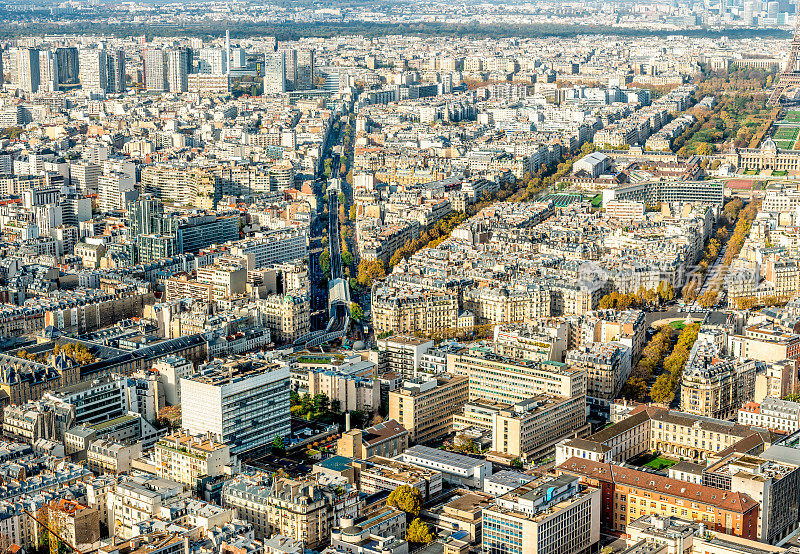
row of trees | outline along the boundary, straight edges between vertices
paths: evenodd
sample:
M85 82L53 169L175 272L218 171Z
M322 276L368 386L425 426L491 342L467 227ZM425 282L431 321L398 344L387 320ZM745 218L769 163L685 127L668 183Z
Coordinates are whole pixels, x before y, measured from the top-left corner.
M668 404L672 402L675 396L677 389L680 384L683 371L691 349L698 336L699 324L694 324L683 327L673 350L663 361L663 371L656 380L650 393L651 399L655 402Z
M413 241L407 241L405 245L396 251L392 256L389 263L390 268L395 266L404 260L410 258L413 254L422 249L428 247L434 248L449 237L454 228L466 220L467 215L462 212L457 212L444 219L440 220L434 227L426 231L417 239Z
M625 398L641 401L646 401L650 387L649 383L660 368L672 344L673 329L667 325L660 327L643 349L641 357L632 370L630 376L623 387L622 394Z
M635 307L651 306L670 301L675 298L674 286L663 280L656 289L646 289L642 285L635 294L630 293L622 294L615 291L605 295L600 299L599 308L604 309L609 309L626 310Z
M77 343L67 343L63 345L57 343L52 352L54 356L63 355L67 357L77 364L81 366L94 362L96 358L88 349L85 345ZM21 348L16 354L16 357L40 363L47 363L47 358L45 354L36 354Z
M703 283L703 277L717 258L724 243L729 242L725 257L727 259L732 249L729 241L732 228L737 220L744 204L741 199L736 198L726 203L721 214L718 227L714 235L708 242L697 265L695 275L682 289L682 297L690 302L697 299ZM712 287L698 301L705 307L710 307L716 304L718 292Z
M763 298L758 298L753 296L736 298L736 304L737 308L743 310L750 310L757 307L763 307L780 306L784 305L789 301L790 297L786 295L771 295Z

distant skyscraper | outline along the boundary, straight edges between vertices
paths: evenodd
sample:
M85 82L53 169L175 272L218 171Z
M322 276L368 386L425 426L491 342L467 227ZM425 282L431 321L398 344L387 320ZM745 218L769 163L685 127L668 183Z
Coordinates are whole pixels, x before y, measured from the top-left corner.
M58 77L58 81L59 85L75 85L79 84L79 58L78 49L73 47L57 48L55 52Z
M39 53L39 70L40 74L39 79L39 91L43 91L52 92L58 90L58 68L55 54L49 50L41 50Z
M167 81L166 59L164 51L159 49L147 49L144 55L144 77L146 90L151 91L163 92L168 90Z
M235 47L231 49L231 53L230 57L231 69L241 69L245 68L247 64L246 59L246 52L243 48Z
M106 51L101 49L93 48L91 49L82 49L79 53L79 79L83 90L94 92L106 92L108 85L108 77L107 73L108 65Z
M25 92L34 93L38 91L39 87L40 72L39 67L39 52L37 49L25 48L18 48L13 53L15 61L15 69L13 79L13 83L21 90Z
M286 92L286 81L285 77L286 67L286 54L283 50L275 53L266 53L264 65L264 94L273 94Z
M227 73L227 62L225 58L225 51L218 48L203 48L199 50L198 57L198 73L221 74Z
M167 76L168 91L178 93L188 91L188 52L182 48L180 49L171 49L166 52Z
M308 90L314 88L315 59L313 50L302 50L297 52L296 67L296 90Z
M225 58L226 56L227 71L225 72L229 73L230 69L231 50L230 49L230 37L229 30L226 30L225 51L226 51Z
M297 50L293 49L282 49L278 51L284 53L285 65L285 87L287 91L292 91L297 89Z
M126 83L125 60L125 52L121 49L107 51L107 92L116 93L124 92L127 87Z

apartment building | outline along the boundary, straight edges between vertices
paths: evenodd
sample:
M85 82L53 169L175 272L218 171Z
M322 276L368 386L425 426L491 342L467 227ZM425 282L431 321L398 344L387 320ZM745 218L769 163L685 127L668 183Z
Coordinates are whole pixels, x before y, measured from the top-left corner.
M782 360L775 362L766 364L765 369L756 376L755 385L754 402L761 402L767 397L782 398L796 391L798 387L798 369L800 365L797 360Z
M156 474L160 477L181 483L185 486L192 488L196 486L199 476L216 477L224 474L225 468L231 461L229 446L202 436L195 436L180 430L172 434L166 436L157 442L154 448L154 457L156 469Z
M457 295L444 291L424 291L408 289L381 287L375 286L372 292L372 317L376 334L386 333L405 334L414 333L433 334L456 329L458 325L459 305Z
M559 476L546 475L523 485L497 498L482 514L482 552L489 554L534 554L544 552L555 554L571 554L589 552L600 540L601 492L598 488L581 484L577 478L565 475Z
M129 441L123 442L102 439L91 441L86 449L86 466L97 474L106 474L117 475L131 471L131 461L142 455L142 441Z
M370 412L377 411L380 406L381 389L379 380L374 377L375 364L368 361L360 361L341 365L325 367L309 370L307 375L308 391L311 396L318 394L325 394L333 402L337 402L342 412L357 410Z
M687 413L709 417L723 419L735 416L738 409L745 403L754 400L756 375L765 365L757 358L748 358L741 356L742 352L726 348L725 341L726 335L722 329L703 328L691 350L681 379L681 410Z
M212 299L216 301L230 298L237 295L241 295L245 293L245 285L247 278L247 273L245 268L238 264L230 262L218 262L211 265L198 268L196 274L196 279L198 283L208 284L212 286Z
M274 342L286 344L293 342L310 331L310 299L307 293L291 295L272 294L255 302L262 317L262 325L270 330Z
M94 508L73 500L62 499L50 501L47 505L47 512L50 524L57 529L64 540L73 545L82 545L93 544L100 539L100 524L98 511Z
M791 434L800 430L800 403L767 396L760 404L754 402L743 405L738 411L737 420L740 424Z
M494 330L494 353L507 358L529 360L541 362L548 361L562 362L570 341L570 327L568 323L555 320L545 322L538 321L538 325L495 325Z
M379 362L378 367L381 372L392 371L404 379L411 379L417 377L421 366L422 356L434 347L434 341L407 335L393 335L382 339L378 339L377 344L379 352L378 358Z
M184 489L180 483L152 476L137 476L126 478L108 492L107 501L110 525L114 525L110 531L116 536L125 539L130 539L139 534L137 524L158 514L161 508L167 506L184 498Z
M534 321L551 316L551 304L550 289L543 286L538 287L529 287L523 290L517 290L505 288L478 287L465 291L463 295L463 308L474 313L477 324L503 324L530 321Z
M221 363L202 366L196 374L181 380L182 416L182 425L190 434L201 435L208 433L218 442L228 445L233 454L264 447L271 443L275 437L285 437L290 433L289 416L289 368L248 358L231 358Z
M222 492L222 506L235 511L237 517L253 525L255 536L261 540L275 534L300 542L307 547L318 547L329 541L331 531L343 519L354 519L360 516L363 509L363 503L357 490L346 482L324 483L312 475L298 480L278 476L273 482L265 481L263 475L242 474L226 482Z
M205 303L211 303L214 299L214 287L212 283L204 282L199 282L186 272L182 272L172 275L164 280L165 292L165 300L170 301L186 299L193 299Z
M230 252L233 257L244 258L247 262L247 270L253 270L270 266L274 264L307 257L308 253L308 229L304 227L295 227L287 229L280 229L259 233L258 237L245 240L232 245Z
M443 374L435 377L422 377L405 381L402 387L389 392L389 419L395 420L409 432L409 439L414 442L422 443L440 438L452 431L452 415L458 412L467 401L469 392L469 381L466 376L460 375Z
M587 376L587 395L595 399L612 400L617 397L630 373L632 362L631 356L632 352L630 348L618 342L598 342L583 345L576 349L568 351L565 358L565 362L570 368L584 370Z
M731 356L741 358L758 360L767 363L790 359L800 359L800 335L787 332L776 324L767 322L746 327L743 335L734 335L728 338L728 349Z
M574 457L555 467L558 475L569 475L579 478L582 483L602 490L601 520L604 527L617 531L624 531L627 525L643 515L674 516L704 522L710 531L718 531L753 540L758 540L759 503L746 494L739 492L727 492L711 487L687 482L640 470Z

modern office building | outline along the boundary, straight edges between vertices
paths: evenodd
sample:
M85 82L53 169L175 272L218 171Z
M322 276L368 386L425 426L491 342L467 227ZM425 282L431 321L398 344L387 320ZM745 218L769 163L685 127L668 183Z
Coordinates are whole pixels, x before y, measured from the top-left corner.
M598 543L600 536L601 491L597 488L581 484L576 477L564 475L557 477L547 475L523 485L497 498L482 514L482 551L486 554L574 554L588 552Z
M315 54L314 50L301 50L297 52L296 86L296 90L308 90L314 88L315 64Z
M227 63L225 51L219 48L200 48L198 54L198 58L197 69L198 73L209 74L226 74L228 65Z
M39 65L40 57L39 50L32 48L17 48L11 52L15 62L14 67L15 71L12 75L12 82L16 87L24 92L33 93L39 91L40 77L40 70Z
M208 364L200 369L195 375L181 380L182 425L189 433L203 435L207 433L216 441L229 445L231 453L236 454L265 447L277 437L287 437L290 431L289 414L289 368L246 358L234 358L215 365Z
M186 48L177 48L175 49L170 49L165 52L166 59L167 81L168 91L174 93L188 92L189 54Z
M127 89L125 53L124 49L113 49L107 51L106 59L107 63L107 68L106 72L107 80L106 92L119 93L123 92Z
M79 53L77 48L73 47L60 47L55 50L56 61L59 85L76 85L80 83L79 70Z
M58 68L55 53L49 50L41 50L39 53L39 59L40 83L39 90L42 92L53 92L59 90Z

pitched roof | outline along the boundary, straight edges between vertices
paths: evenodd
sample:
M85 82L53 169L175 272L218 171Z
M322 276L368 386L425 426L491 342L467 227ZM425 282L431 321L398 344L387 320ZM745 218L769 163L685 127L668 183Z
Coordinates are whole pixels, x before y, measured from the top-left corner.
M745 513L753 509L758 509L758 503L749 496L743 493L729 491L678 480L651 473L611 464L607 464L576 457L572 457L556 468L560 472L621 484L667 495L713 506L720 509L738 513Z

